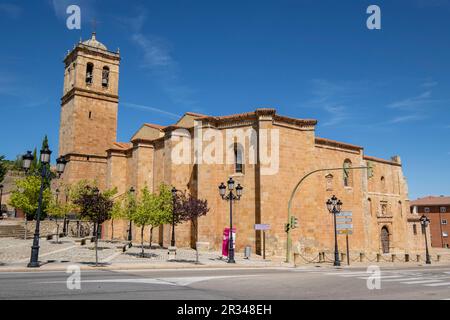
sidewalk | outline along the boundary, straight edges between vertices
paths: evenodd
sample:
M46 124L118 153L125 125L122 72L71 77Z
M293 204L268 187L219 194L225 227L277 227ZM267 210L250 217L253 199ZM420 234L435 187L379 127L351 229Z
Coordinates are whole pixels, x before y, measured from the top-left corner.
M148 244L144 246L144 257L142 257L140 244L135 243L124 252L123 249L127 242L99 241L98 248L99 266L95 267L95 246L88 240L83 247L72 238L62 238L58 244L55 240L41 239L39 258L42 264L40 268L26 268L30 255L31 240L10 239L0 242L0 272L25 272L48 271L65 271L69 265L78 265L83 270L110 270L133 269L168 269L191 268L250 268L279 267L286 264L278 261L268 259L264 261L260 256L252 255L250 259L245 259L242 253L235 253L236 264L229 264L221 256L219 252L199 252L198 263L196 250L185 248L178 248L175 257L168 258L168 249L162 248L149 248Z
M255 268L294 268L298 270L305 269L336 269L330 261L319 263L301 263L296 265L284 262L284 257L271 257L266 260L259 256L253 254L249 259L245 259L242 253L235 253L236 264L229 264L221 256L220 252L200 251L197 263L196 251L188 248L178 248L176 257L169 261L168 250L163 248L149 248L148 244L144 246L144 257L141 257L141 244L135 243L123 253L123 248L127 242L119 241L99 241L98 248L99 266L95 267L95 257L94 244L87 240L86 245L82 246L72 238L61 238L59 244L54 240L41 239L39 258L42 264L40 268L27 268L30 256L32 239L25 240L9 238L4 238L0 243L0 272L33 272L66 271L68 266L77 265L83 270L167 269L210 268L224 269ZM424 261L396 262L375 262L371 261L359 262L351 262L351 266L347 266L346 261L341 261L341 269L364 268L373 265L388 268L410 268L427 266ZM439 262L433 261L432 266L450 266L450 262L447 258Z

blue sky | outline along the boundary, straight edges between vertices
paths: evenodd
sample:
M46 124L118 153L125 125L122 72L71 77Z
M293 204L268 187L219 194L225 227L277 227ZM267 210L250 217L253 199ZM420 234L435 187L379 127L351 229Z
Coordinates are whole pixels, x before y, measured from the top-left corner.
M113 51L120 47L122 58L121 66L118 141L127 141L143 122L169 124L186 111L217 115L251 111L258 107L274 107L282 114L294 117L319 119L316 135L364 146L366 155L388 158L398 153L402 158L412 198L432 194L449 194L450 169L450 0L369 1L271 0L111 1L48 1L24 1L0 0L0 96L1 128L0 152L10 159L40 144L42 137L48 133L51 147L57 151L64 54L80 39L90 37L93 18L97 21L97 38ZM66 29L66 7L77 3L82 9L82 30ZM366 29L366 8L372 4L380 5L382 15L382 30Z

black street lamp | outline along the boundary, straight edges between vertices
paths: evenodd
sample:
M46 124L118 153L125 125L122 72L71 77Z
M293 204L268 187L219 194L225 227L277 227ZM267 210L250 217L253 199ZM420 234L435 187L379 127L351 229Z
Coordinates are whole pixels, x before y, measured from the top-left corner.
M232 229L233 231L232 214L232 206L233 202L241 199L243 188L239 183L236 187L236 194L232 193L235 188L234 184L235 184L234 180L230 177L227 183L228 189L230 193L226 194L227 188L224 183L221 183L219 187L219 193L222 199L230 202L230 219L229 240L228 263L235 263L234 255L233 234Z
M334 229L335 243L334 262L334 266L340 266L339 253L338 249L337 234L336 215L340 213L342 205L342 203L334 194L331 199L329 199L326 203L328 211L334 216Z
M66 163L67 165L67 160L62 156L58 158L57 159L56 161L57 165L56 167L59 178L61 176L65 169Z
M425 238L426 256L426 264L431 264L431 261L429 253L428 244L427 238L426 229L430 222L430 220L427 216L423 215L422 215L420 219L420 221L422 228L423 233Z
M38 208L36 214L36 222L32 248L30 261L27 267L38 267L40 266L38 261L39 251L40 220L40 216L42 209L42 203L43 193L45 185L45 179L47 176L47 166L50 162L51 151L48 146L43 148L40 152L41 172L41 184L39 193L38 204ZM29 169L34 158L30 151L28 151L27 154L22 157L23 161L23 168L26 172Z
M128 239L128 241L132 242L132 221L130 218L129 222ZM134 198L135 190L132 186L129 191L132 197Z
M172 211L172 228L171 243L171 247L175 247L175 210L176 202L176 195L178 191L174 186L171 191L172 195L173 206Z
M34 156L32 155L31 151L27 151L27 153L26 154L22 156L22 167L26 173L27 172L31 166L32 161L34 160Z
M63 232L64 236L68 236L67 235L68 226L69 222L67 218L67 215L64 215L63 230ZM66 188L65 195L65 202L67 205L69 198L68 191Z
M0 217L3 213L2 206L2 201L3 187L4 187L1 183L0 185Z

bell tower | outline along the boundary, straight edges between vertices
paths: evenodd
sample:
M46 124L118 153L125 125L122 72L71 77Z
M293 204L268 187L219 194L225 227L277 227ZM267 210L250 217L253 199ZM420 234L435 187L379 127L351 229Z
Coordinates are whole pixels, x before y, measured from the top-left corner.
M63 95L61 99L61 112L59 138L59 156L65 156L68 161L65 172L62 177L65 183L72 183L84 179L97 180L99 187L105 187L107 151L116 140L118 104L118 88L120 55L119 51L111 52L100 42L95 38L97 34L93 33L91 39L77 44L64 58L65 69Z

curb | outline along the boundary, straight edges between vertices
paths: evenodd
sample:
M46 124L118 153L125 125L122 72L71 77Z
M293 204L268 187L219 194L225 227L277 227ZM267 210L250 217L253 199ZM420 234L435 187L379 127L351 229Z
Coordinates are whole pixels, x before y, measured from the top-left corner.
M195 264L180 264L176 265L160 264L151 265L145 264L133 264L111 265L104 266L82 265L78 263L68 263L63 265L56 265L48 267L35 268L19 267L0 267L0 273L26 272L27 273L40 272L44 273L49 272L66 271L69 265L76 265L80 267L80 270L99 271L105 270L109 271L122 270L168 270L191 269L226 269L230 270L237 269L262 269L285 268L293 268L293 266L285 266L275 265L271 266L265 265L264 266L258 265L242 265L238 264L230 266L231 265L221 264L208 265L202 264L199 265Z

